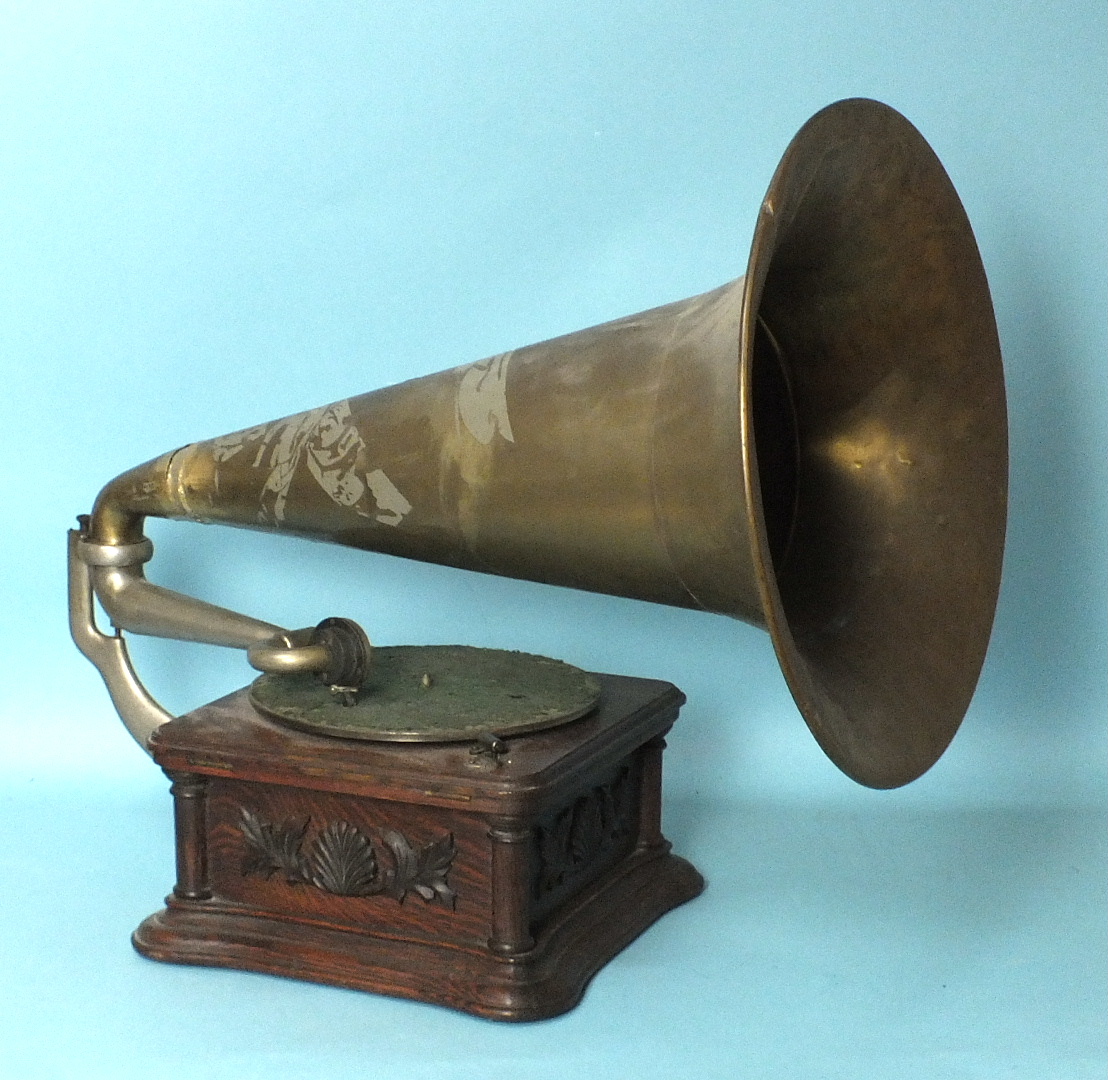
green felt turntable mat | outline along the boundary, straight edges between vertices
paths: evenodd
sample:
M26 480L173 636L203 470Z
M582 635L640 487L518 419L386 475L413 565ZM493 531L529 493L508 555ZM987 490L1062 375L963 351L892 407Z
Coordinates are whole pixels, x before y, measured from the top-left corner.
M506 736L537 731L577 719L591 711L599 699L600 685L593 675L561 661L520 652L461 646L399 646L373 649L369 678L350 704L311 674L262 675L251 687L251 702L265 715L299 729L337 737L377 741L444 742L476 739L483 735Z

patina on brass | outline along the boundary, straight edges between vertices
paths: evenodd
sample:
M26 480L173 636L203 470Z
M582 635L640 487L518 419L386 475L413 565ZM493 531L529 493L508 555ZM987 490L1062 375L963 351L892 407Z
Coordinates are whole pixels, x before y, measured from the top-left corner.
M823 749L846 773L867 786L892 787L917 777L940 756L967 710L985 654L999 585L1006 513L1007 435L1001 357L987 283L967 217L942 166L918 132L894 110L871 101L850 99L817 113L790 143L761 208L746 276L700 296L172 452L115 479L102 492L70 558L76 637L101 667L122 713L133 706L125 651L101 645L82 614L89 580L118 628L288 654L286 668L318 672L328 660L303 636L158 589L143 578L145 515L274 530L443 564L726 614L768 629L796 702ZM140 700L131 729L143 739L157 718Z

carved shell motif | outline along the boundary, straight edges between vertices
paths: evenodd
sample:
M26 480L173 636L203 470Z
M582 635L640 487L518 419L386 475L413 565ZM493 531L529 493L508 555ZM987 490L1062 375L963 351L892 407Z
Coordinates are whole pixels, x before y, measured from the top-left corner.
M243 876L256 874L268 879L280 871L289 885L309 884L325 892L338 896L365 897L382 894L402 902L409 891L417 893L426 903L437 898L453 909L456 897L446 878L457 850L451 832L417 849L396 830L383 830L380 842L391 856L391 866L383 865L372 840L356 826L344 821L334 821L321 828L306 846L304 842L311 818L277 824L264 822L255 813L243 808L239 827L245 843L241 869Z
M311 883L322 890L341 896L364 896L382 890L375 851L370 841L355 827L347 822L337 821L326 826L313 840L306 859Z

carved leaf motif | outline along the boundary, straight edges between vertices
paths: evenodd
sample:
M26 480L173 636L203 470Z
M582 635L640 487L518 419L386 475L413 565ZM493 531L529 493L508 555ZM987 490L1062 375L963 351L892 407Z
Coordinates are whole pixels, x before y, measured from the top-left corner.
M403 835L393 830L383 830L381 839L389 849L396 864L389 891L397 900L402 900L408 889L407 883L413 879L416 873L417 861L414 850Z
M419 875L413 887L425 901L431 901L436 895L445 903L453 907L456 899L456 893L449 887L445 876L450 867L457 850L453 835L449 833L421 849L419 863Z
M562 811L555 819L549 828L538 830L539 859L541 868L537 880L538 895L556 888L565 879L565 855L570 817L569 811Z
M300 852L301 844L309 819L276 825L263 822L249 810L242 808L240 827L246 841L242 867L242 874L258 873L268 878L280 870L290 884L296 884L306 880L305 870Z
M600 799L594 795L580 798L574 807L573 822L570 833L570 860L575 865L584 863L595 853L602 840L602 833Z
M445 903L454 906L456 895L447 882L446 876L457 850L453 835L449 833L423 847L417 852L403 835L393 830L385 830L382 834L382 839L392 853L396 866L389 892L401 902L409 891L414 891L426 902L430 902L437 896Z
M319 888L340 896L365 896L381 891L384 882L378 880L378 863L372 844L362 832L348 822L338 821L330 824L320 832L312 843L307 857L310 881Z
M457 897L445 879L457 851L453 836L450 832L416 850L401 833L386 829L381 836L392 855L396 868L386 871L381 867L372 841L356 827L345 821L335 821L323 828L303 851L303 842L310 819L279 824L266 823L250 811L242 808L239 828L246 842L241 867L242 875L259 874L267 878L282 870L289 885L309 883L323 891L339 896L370 896L386 892L401 903L409 891L415 891L428 903L437 897L453 909Z
M629 779L629 771L625 766L610 784L600 789L601 803L602 830L606 839L617 839L628 834L630 830L631 802L632 789Z
M587 873L609 854L618 843L633 834L635 794L630 768L625 764L607 783L594 787L536 829L534 851L537 857L531 886L534 897L539 899Z

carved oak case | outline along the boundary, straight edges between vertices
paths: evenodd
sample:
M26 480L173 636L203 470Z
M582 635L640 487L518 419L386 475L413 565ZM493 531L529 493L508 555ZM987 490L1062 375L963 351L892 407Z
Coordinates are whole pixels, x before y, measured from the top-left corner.
M663 913L700 893L704 881L688 863L674 855L659 829L662 740L684 698L668 683L600 675L603 691L597 711L562 727L509 740L504 755L474 754L467 744L377 744L341 740L290 730L257 714L243 690L165 725L154 738L154 756L173 781L177 843L177 882L164 910L145 920L132 937L137 950L154 959L249 969L424 1000L496 1019L527 1020L553 1016L574 1007L594 973Z

